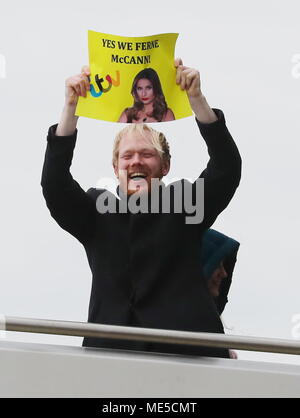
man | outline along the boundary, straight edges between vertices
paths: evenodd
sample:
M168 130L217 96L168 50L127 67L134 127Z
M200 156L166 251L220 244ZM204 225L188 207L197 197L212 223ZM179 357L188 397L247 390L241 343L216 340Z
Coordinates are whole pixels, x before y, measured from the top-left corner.
M184 211L168 213L136 213L120 210L122 204L129 205L129 198L137 193L145 197L145 184L151 196L151 185L154 178L160 179L168 173L170 164L168 159L160 158L165 153L155 148L146 127L132 135L125 135L120 139L113 168L120 181L118 192L120 199L115 198L117 211L99 212L99 200L106 191L93 189L85 193L69 173L77 135L76 126L78 118L74 115L78 96L85 96L89 86L89 70L85 67L80 75L69 78L66 83L66 101L59 124L51 127L48 134L48 143L42 177L43 193L51 213L60 226L76 237L84 246L93 275L88 321L97 323L140 327L223 333L223 327L215 305L204 281L199 279L202 269L199 255L201 250L201 236L230 201L240 181L241 159L231 136L226 127L223 113L219 110L212 110L201 92L199 71L186 67L179 58L175 63L177 84L186 91L201 133L207 144L210 161L200 177L204 179L204 217L201 223L187 223ZM84 338L83 346L118 348L228 357L228 350L90 338ZM195 198L196 181L192 186ZM174 201L170 205L174 210Z

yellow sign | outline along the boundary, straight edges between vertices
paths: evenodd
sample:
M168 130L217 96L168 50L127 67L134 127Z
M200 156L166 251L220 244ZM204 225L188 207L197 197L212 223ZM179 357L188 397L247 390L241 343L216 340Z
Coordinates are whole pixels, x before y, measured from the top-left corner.
M157 122L168 121L183 118L193 114L185 91L182 91L176 83L176 70L174 66L174 51L178 33L162 34L144 37L124 37L100 33L93 31L88 31L88 35L90 75L90 90L85 98L80 96L76 110L76 115L109 121L129 123L148 122Z

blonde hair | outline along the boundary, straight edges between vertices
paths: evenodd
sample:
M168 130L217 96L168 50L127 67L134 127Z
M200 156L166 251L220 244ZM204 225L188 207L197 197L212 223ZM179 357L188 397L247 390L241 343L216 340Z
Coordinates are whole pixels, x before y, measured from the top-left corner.
M145 132L148 132L150 135L150 141L153 146L158 152L163 162L170 162L171 155L170 154L169 145L166 138L164 134L153 129L146 124L138 123L132 123L121 130L116 136L113 147L113 166L117 163L119 151L119 145L121 140L125 134L137 133L144 137L144 138L149 139L149 137L146 137Z

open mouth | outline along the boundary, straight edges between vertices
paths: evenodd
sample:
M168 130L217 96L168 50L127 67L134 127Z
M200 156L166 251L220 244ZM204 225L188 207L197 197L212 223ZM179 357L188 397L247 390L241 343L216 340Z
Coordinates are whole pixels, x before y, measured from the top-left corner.
M138 172L136 172L131 174L130 173L129 177L131 180L138 181L142 180L146 178L146 174Z

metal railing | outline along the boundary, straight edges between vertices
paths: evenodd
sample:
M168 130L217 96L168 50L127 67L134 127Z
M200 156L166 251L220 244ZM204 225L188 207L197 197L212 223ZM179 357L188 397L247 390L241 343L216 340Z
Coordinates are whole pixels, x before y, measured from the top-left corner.
M90 323L26 318L3 316L0 319L0 329L6 331L49 334L84 337L95 337L124 340L174 344L183 344L195 346L203 346L252 351L257 351L275 353L300 355L300 342L284 339L276 339L256 337L250 337L208 333L167 330L132 327L105 325Z

